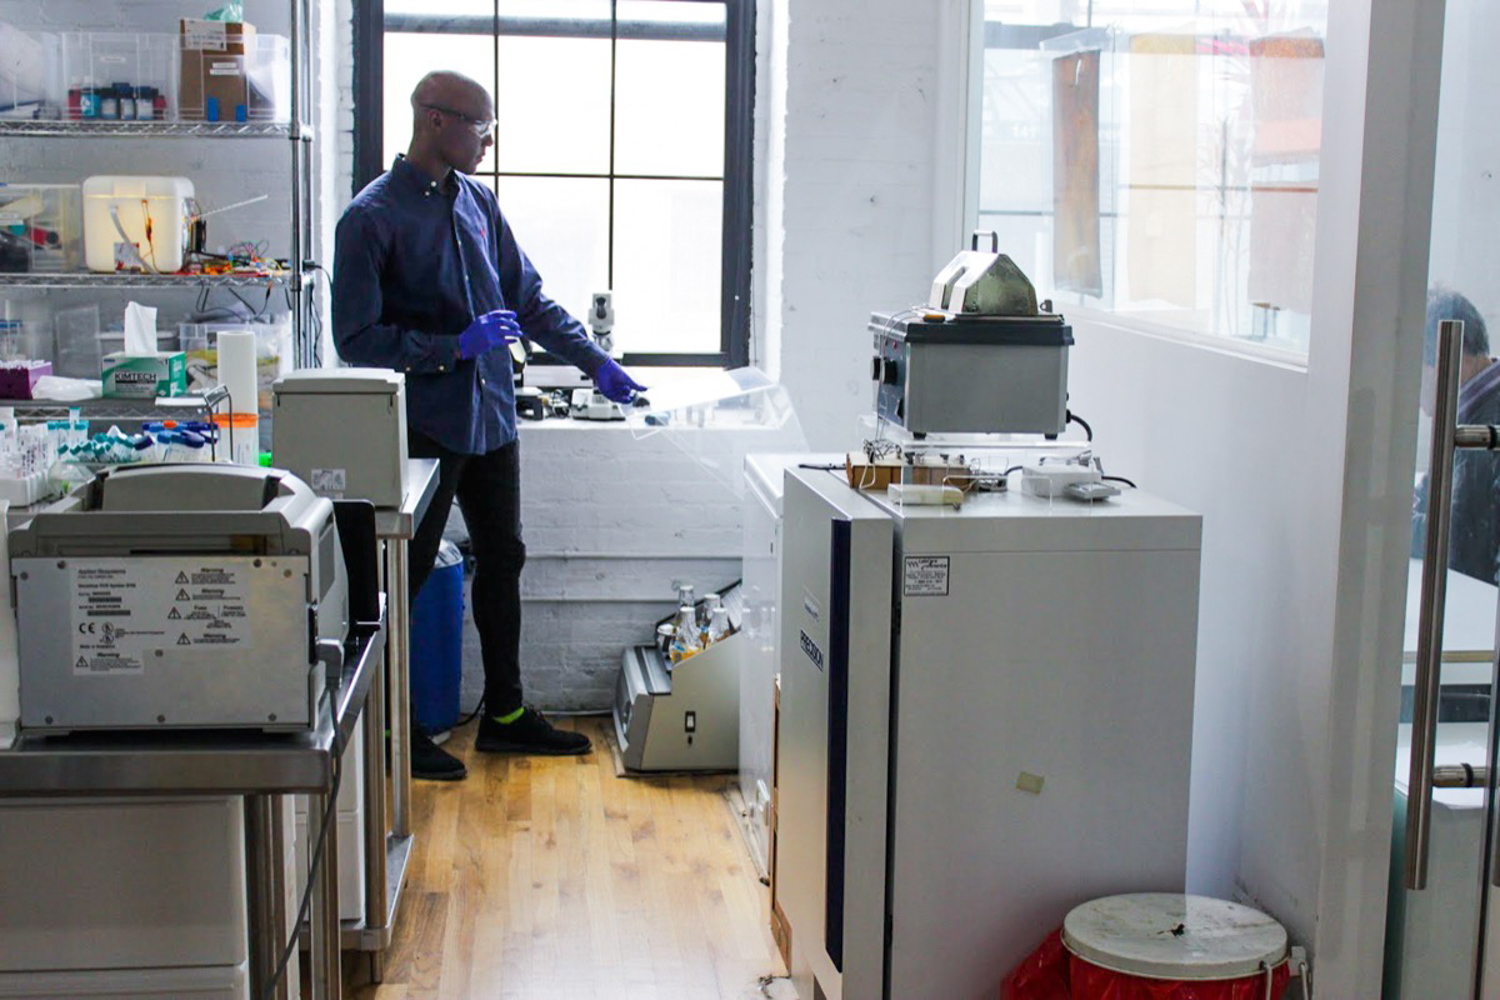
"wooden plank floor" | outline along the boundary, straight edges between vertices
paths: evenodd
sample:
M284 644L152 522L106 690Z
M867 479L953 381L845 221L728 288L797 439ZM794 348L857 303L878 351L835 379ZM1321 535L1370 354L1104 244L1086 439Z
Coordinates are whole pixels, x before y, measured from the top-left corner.
M760 882L723 792L726 777L618 779L603 737L605 719L587 718L557 722L589 733L596 751L585 757L551 758L477 754L472 748L474 725L461 729L446 746L470 768L468 780L456 783L415 782L414 817L417 844L383 984L352 990L357 1000L743 1000L789 995L786 983L762 984L762 976L785 974L767 928L768 890Z

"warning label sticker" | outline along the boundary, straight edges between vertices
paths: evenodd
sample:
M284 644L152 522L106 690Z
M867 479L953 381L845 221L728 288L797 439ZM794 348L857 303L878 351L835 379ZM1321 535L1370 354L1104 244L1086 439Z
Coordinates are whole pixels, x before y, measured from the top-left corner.
M904 561L904 581L903 592L904 596L947 596L949 592L950 557L906 557Z
M247 568L171 560L104 560L75 563L69 568L72 578L72 633L74 674L102 676L144 673L146 663L171 648L175 653L250 645L252 635L249 616L250 584Z
M309 484L317 495L341 499L347 487L347 470L343 468L312 468Z

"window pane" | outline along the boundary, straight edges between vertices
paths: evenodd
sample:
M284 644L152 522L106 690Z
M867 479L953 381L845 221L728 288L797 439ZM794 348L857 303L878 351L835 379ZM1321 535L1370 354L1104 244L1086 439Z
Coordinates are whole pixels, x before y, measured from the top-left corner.
M408 148L412 133L411 93L422 76L434 70L450 70L464 73L489 88L494 75L494 52L492 36L387 32L385 38L384 79L384 144L386 165ZM495 168L493 147L479 166L479 171L491 171Z
M724 160L725 46L720 42L622 40L618 43L616 171L628 174L722 177Z
M492 18L494 11L494 0L385 0L384 13L388 15L419 15L437 18L453 16L471 17L480 16Z
M525 36L502 36L499 40L499 66L496 151L502 172L607 173L609 166L610 81L610 43L607 38L556 38Z
M584 316L592 292L608 289L608 181L601 179L502 177L498 178L498 201L521 247L543 277L545 293L578 318Z
M722 30L726 23L726 12L724 3L698 2L691 0L618 0L617 16L620 22L642 22L652 24L692 25L696 27L715 26Z
M625 352L717 353L721 344L721 282L723 183L716 181L617 180L615 210L614 299L617 345Z
M1077 8L1060 0L986 0L979 191L980 221L1003 235L1001 248L1018 262L1045 296L1197 332L1263 342L1298 352L1307 351L1319 171L1326 0L1272 0L1255 6L1228 0L1094 0L1090 27L1069 23Z
M498 7L500 18L517 18L539 20L557 20L602 22L604 32L607 36L610 17L610 0L499 0Z

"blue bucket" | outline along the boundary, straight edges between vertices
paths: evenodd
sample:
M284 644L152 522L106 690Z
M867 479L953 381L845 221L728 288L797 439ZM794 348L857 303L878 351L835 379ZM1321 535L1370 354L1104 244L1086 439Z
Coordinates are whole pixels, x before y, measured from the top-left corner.
M432 735L451 729L459 720L462 665L463 588L464 577L462 556L456 546L445 540L441 544L433 569L413 603L410 613L410 692L416 721Z

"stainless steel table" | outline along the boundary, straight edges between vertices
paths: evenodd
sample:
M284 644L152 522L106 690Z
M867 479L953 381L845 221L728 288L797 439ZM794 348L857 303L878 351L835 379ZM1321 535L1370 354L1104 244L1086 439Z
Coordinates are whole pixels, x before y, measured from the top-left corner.
M368 731L382 733L389 727L391 797L389 818L384 783L379 778L383 750L368 755L365 809L365 913L362 920L342 921L342 947L369 953L371 980L378 983L383 979L384 953L390 943L412 848L410 752L408 546L434 495L438 481L437 459L408 459L407 491L400 508L376 508L376 533L382 544L387 602L387 662L389 666L389 684L372 694Z
M0 798L190 795L244 796L248 943L251 995L264 997L289 939L284 907L282 811L285 794L308 794L309 858L316 846L316 832L329 822L323 856L310 890L311 979L313 1000L337 1000L341 994L335 777L341 766L341 757L370 696L382 685L386 624L376 623L354 626L344 668L317 729L302 734L204 733L79 734L67 737L21 737L9 751L0 751ZM366 759L381 761L383 729L373 717L364 728ZM283 977L273 995L279 1000L289 995ZM383 783L369 780L367 789Z

